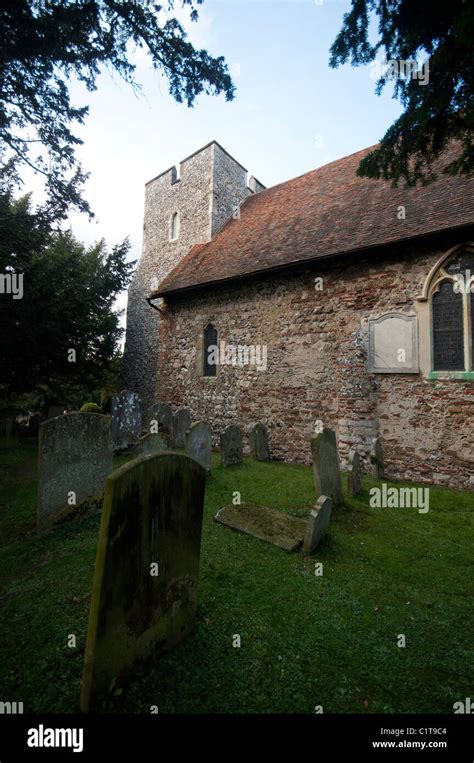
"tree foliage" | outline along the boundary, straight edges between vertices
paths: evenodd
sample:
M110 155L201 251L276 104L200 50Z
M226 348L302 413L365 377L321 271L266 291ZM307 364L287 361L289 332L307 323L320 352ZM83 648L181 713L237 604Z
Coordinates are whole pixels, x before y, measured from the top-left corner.
M443 171L449 174L463 174L472 172L474 165L473 135L474 131L474 4L468 0L452 0L442 3L428 0L352 0L352 8L344 17L343 26L331 49L330 66L335 67L349 61L353 66L372 63L378 54L388 60L403 62L427 59L429 68L429 81L424 85L417 79L408 77L395 79L394 94L404 106L404 112L389 128L378 146L362 160L358 170L360 176L391 179L396 183L401 177L410 185L435 179L431 164L454 138L459 148L456 158L444 166ZM389 71L387 76L381 74L375 90L379 94L391 76ZM378 34L376 41L371 42L372 22L377 22Z
M168 80L170 93L178 101L192 106L200 93L224 93L228 100L233 98L234 88L223 57L214 58L204 50L196 50L189 41L181 24L169 14L174 10L173 0L167 0L164 8L151 0L2 0L0 7L0 141L3 145L2 174L4 181L20 183L21 167L28 165L44 176L48 194L47 211L52 219L65 218L69 207L91 212L80 187L87 176L76 160L75 148L82 142L73 132L73 125L83 123L88 112L88 106L73 106L67 84L72 76L84 83L89 91L96 90L98 74L106 66L139 90L135 79L135 65L130 54L134 47L146 49L154 68L163 72ZM191 20L197 20L197 7L203 0L181 0L181 5L189 8Z
M51 231L46 221L30 211L28 196L16 201L9 194L0 196L0 270L2 274L15 273L23 275L23 297L14 299L12 294L0 293L0 388L4 396L13 393L27 393L40 389L49 397L58 397L67 405L72 397L76 405L98 397L101 387L110 382L110 375L115 373L118 347L123 330L120 325L120 314L113 309L117 295L127 287L134 264L125 260L130 247L128 240L108 250L103 240L88 248L74 238L71 232Z

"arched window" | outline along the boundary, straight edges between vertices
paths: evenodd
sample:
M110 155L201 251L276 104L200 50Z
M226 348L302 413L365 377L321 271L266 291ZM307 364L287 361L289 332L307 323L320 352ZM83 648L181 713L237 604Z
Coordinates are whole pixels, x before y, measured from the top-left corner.
M174 240L178 238L179 234L179 217L177 212L173 212L171 219L170 232L170 240Z
M213 325L209 323L204 330L203 353L203 376L208 377L215 377L217 372L217 360L218 356L217 339L217 331Z
M437 371L469 371L474 369L474 253L470 247L465 247L442 263L432 277L430 291L432 342L432 370Z

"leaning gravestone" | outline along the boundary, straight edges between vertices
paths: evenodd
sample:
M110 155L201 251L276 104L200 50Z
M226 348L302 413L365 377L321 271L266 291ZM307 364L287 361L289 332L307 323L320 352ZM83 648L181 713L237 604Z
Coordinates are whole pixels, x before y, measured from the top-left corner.
M0 449L7 449L17 447L19 442L19 426L14 415L0 415Z
M268 440L268 435L266 427L262 423L257 423L249 430L249 443L251 455L259 461L266 461L270 460L270 456Z
M83 513L99 507L106 478L113 470L112 457L113 453L110 418L102 414L90 413L72 413L51 419L40 425L39 446L39 472L37 526L39 534L50 530L59 522L70 515Z
M175 448L185 448L186 442L186 432L190 429L192 422L192 417L189 409L184 408L177 410L173 418L173 444Z
M220 436L220 441L221 463L223 467L227 467L233 465L241 464L243 460L243 455L242 432L238 426L234 425L229 425Z
M315 507L310 513L307 524L303 547L304 552L308 554L312 553L317 547L326 533L330 519L332 508L332 500L322 494L319 498Z
M96 708L101 698L129 678L135 668L152 654L172 649L187 636L195 624L205 483L205 472L200 465L185 455L166 453L136 459L114 472L106 482L103 510L98 542L84 661L80 706L83 712Z
M349 496L356 496L362 491L362 474L360 457L358 451L351 451L349 455L348 489Z
M319 495L324 495L330 497L335 505L342 504L343 500L342 482L341 479L338 454L335 434L331 429L324 427L321 433L312 436L311 441L311 445L313 461L313 468L316 490Z
M209 473L211 470L212 434L211 428L207 422L200 421L193 424L187 434L186 439L186 451L189 456L195 460Z
M173 414L171 408L167 405L163 403L158 403L148 407L146 418L146 433L153 433L162 432L168 437L172 439L173 435Z
M373 442L371 458L371 462L373 466L373 471L375 478L383 480L385 475L384 461L384 457L381 442L379 438L375 438Z
M123 390L112 398L111 406L112 424L112 436L115 449L121 449L126 448L138 440L141 435L141 407L139 395L131 391Z

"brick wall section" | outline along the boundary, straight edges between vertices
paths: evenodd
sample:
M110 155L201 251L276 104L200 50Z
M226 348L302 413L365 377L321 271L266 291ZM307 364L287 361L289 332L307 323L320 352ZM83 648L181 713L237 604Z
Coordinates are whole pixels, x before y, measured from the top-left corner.
M309 442L317 418L336 430L343 463L351 447L359 449L367 469L371 439L377 435L382 438L390 477L436 483L462 489L473 489L474 459L474 383L466 381L429 381L416 374L367 374L368 319L389 311L412 313L430 267L448 246L443 240L443 247L420 245L414 250L407 246L395 256L378 252L338 262L312 265L286 274L268 275L168 299L163 308L155 397L174 407L189 406L195 419L205 418L211 423L216 445L220 431L230 423L247 427L260 420L269 428L272 454L276 458L310 464ZM248 367L219 366L216 379L202 378L200 336L209 320L218 328L219 340L229 344L268 345L267 371ZM316 276L324 277L324 291L313 289Z

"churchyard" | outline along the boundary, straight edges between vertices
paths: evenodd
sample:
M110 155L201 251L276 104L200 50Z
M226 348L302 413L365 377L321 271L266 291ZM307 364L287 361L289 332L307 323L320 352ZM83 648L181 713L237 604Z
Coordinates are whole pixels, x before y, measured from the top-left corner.
M12 443L0 450L1 473L0 556L2 657L0 667L1 701L23 702L24 712L75 712L80 709L122 713L448 713L472 691L470 589L472 494L429 486L429 511L421 511L414 505L377 504L373 494L418 487L385 479L380 444L375 443L370 474L361 475L359 454L351 453L349 473L333 469L337 451L333 433L325 428L309 442L315 468L272 460L264 425L258 424L247 434L232 426L217 438L221 448L211 451L211 432L206 422L193 422L188 411L173 415L166 405L153 405L139 421L133 400L122 394L116 402L112 420L97 414L68 414L41 425L38 483L38 445L33 441ZM81 463L89 465L84 496L87 511L70 504ZM108 475L114 441L113 474L107 478L103 503L97 496L97 481ZM59 477L50 472L49 448L62 436L67 445L52 453ZM82 434L99 442L103 459L93 450L79 448Z

